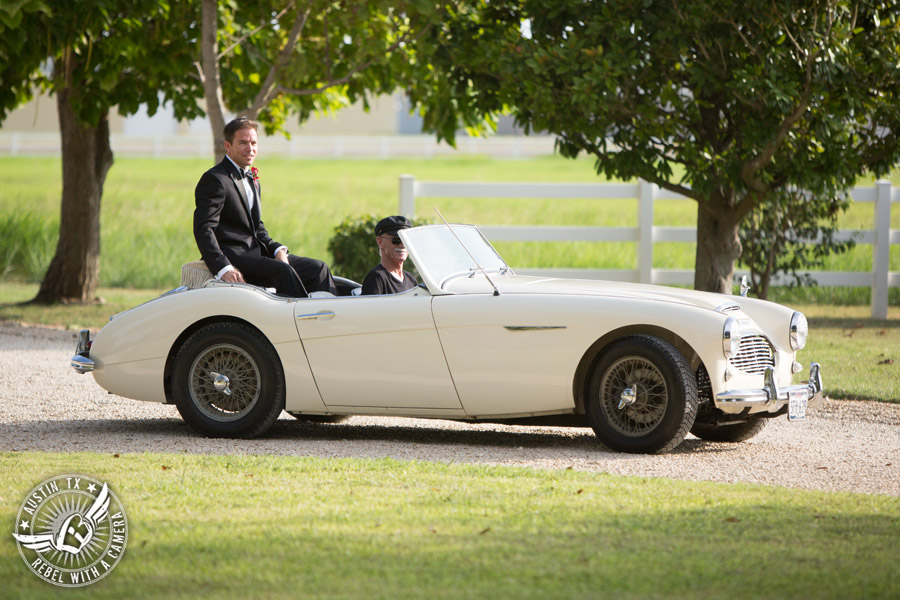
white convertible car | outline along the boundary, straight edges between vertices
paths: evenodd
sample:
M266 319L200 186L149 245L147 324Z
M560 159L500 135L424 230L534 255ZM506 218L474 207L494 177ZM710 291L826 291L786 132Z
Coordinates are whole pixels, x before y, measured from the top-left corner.
M554 422L589 425L606 447L619 451L652 453L673 450L689 432L705 440L741 442L757 434L770 417L805 418L807 407L823 400L819 365L811 364L808 382L791 384L801 368L795 354L806 345L807 322L803 314L766 301L658 286L517 276L476 228L470 225L430 225L399 232L424 283L398 295L357 296L359 284L342 279L342 296L318 293L304 299L280 297L256 286L212 281L181 287L115 317L92 339L82 330L72 365L79 373L92 372L98 384L115 395L142 400L175 404L186 423L207 436L250 437L266 432L283 410L301 419L335 420L347 415L382 415L541 424Z

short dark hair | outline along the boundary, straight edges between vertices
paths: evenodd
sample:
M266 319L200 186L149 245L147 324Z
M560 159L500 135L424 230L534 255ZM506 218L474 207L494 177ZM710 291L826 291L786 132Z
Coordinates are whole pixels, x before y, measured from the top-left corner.
M226 124L224 128L224 138L228 143L232 143L235 135L238 131L245 129L251 129L258 131L259 124L257 122L245 117L238 117Z

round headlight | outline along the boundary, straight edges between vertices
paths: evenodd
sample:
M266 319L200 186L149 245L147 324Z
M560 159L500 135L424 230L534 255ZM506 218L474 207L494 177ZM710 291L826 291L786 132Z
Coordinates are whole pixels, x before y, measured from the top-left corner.
M730 317L726 320L723 330L723 350L726 357L731 358L738 353L741 341L742 334L740 324L737 319Z
M796 351L805 347L808 334L808 322L804 314L800 312L794 312L791 319L790 326L790 341L792 349Z

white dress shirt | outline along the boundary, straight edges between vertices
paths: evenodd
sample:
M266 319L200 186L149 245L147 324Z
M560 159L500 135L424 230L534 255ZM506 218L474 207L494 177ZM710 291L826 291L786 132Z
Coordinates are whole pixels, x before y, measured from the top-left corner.
M236 169L244 175L241 181L243 185L251 214L255 203L258 202L255 192L255 186L252 182L252 176L249 170L245 170L238 166L227 154L226 157ZM215 279L220 280L223 275L230 271L235 270L234 266L229 264L224 267L216 274ZM282 250L288 251L287 247L282 245L276 250L275 255Z

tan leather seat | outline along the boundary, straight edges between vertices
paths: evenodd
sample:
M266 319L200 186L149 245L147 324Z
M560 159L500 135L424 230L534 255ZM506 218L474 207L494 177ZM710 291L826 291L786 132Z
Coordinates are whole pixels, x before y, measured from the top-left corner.
M181 285L192 289L204 287L206 283L214 278L208 269L205 263L201 260L197 260L183 265L181 269Z

